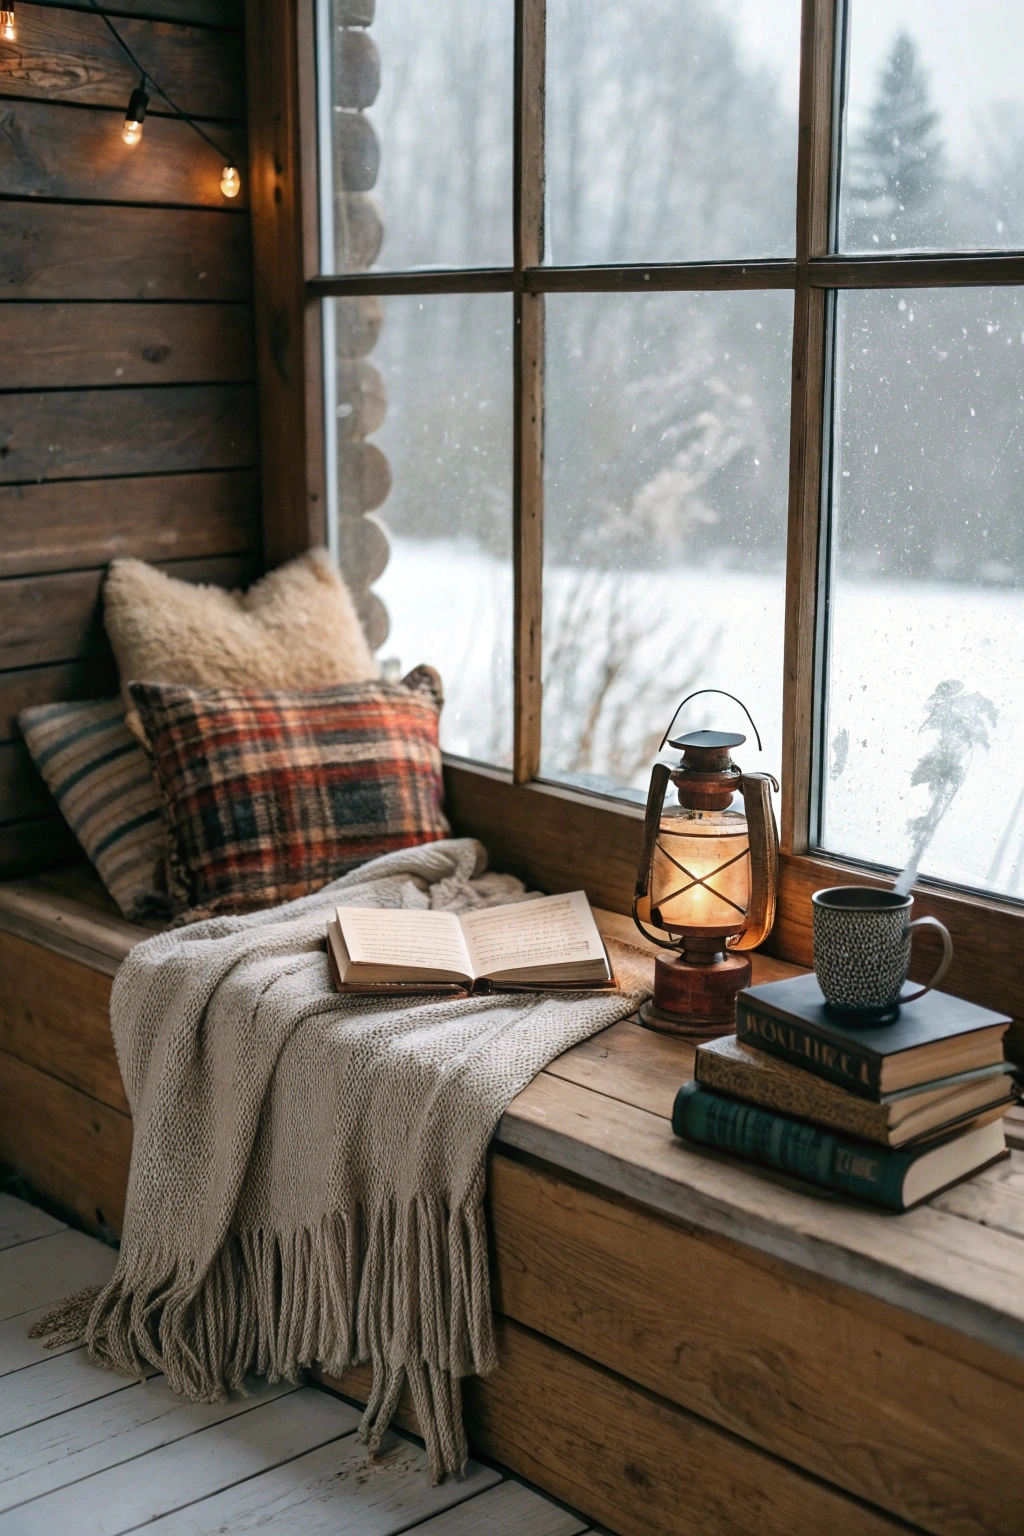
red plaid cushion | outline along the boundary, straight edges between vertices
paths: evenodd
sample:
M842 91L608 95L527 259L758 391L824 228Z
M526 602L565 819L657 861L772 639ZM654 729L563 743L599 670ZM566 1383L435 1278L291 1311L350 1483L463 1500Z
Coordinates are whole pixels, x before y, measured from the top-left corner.
M444 838L450 830L443 814L438 726L441 698L438 675L422 666L400 684L356 683L315 691L197 689L171 684L131 683L130 691L149 744L169 834L168 882L175 911L195 918L254 910L303 896L367 860L391 850Z

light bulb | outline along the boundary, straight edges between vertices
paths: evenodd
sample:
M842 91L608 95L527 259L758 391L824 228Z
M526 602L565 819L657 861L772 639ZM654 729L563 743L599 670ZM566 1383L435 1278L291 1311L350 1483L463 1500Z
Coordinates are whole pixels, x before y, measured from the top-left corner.
M14 42L16 38L15 16L13 6L5 9L0 9L0 40L7 42Z
M142 137L143 125L149 99L142 83L132 92L126 112L122 133L123 141L128 145L132 146L138 143Z
M233 165L226 165L223 171L220 184L221 191L226 198L235 198L240 190L241 184L239 172Z

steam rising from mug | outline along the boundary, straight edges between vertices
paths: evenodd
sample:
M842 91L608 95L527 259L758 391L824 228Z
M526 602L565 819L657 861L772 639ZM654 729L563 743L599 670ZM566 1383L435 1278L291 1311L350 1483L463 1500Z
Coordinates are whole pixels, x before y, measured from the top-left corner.
M924 812L906 823L912 839L911 857L892 888L899 895L908 895L916 879L921 859L957 793L965 781L975 746L989 747L987 724L996 724L998 712L993 702L980 693L966 693L960 680L945 680L936 687L925 707L925 718L920 730L937 732L935 744L922 756L911 777L911 786L926 785L930 792L930 800Z

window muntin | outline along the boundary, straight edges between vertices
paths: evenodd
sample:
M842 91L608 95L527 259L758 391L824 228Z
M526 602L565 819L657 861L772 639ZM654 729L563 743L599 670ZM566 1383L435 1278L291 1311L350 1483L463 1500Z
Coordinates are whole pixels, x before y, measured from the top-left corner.
M790 292L558 294L548 298L546 322L544 677L542 776L613 794L629 791L643 799L661 735L679 699L692 690L716 685L742 697L763 728L766 752L761 758L752 744L738 755L747 766L780 772L790 364L793 302ZM709 723L717 701L701 699L686 718L692 728Z
M837 301L827 658L820 782L820 847L886 867L901 866L917 854L922 874L967 887L1024 897L1024 684L1020 668L1024 617L1024 294L1019 288L868 290L841 293Z
M547 7L546 260L557 265L734 260L791 255L794 249L797 119L797 72L792 63L799 53L800 0L760 0L759 5L688 0L549 0Z
M881 254L920 250L1019 249L1024 245L1024 89L1020 70L1024 46L1024 11L1017 0L974 0L968 5L948 0L850 0L845 122L840 203L840 250Z

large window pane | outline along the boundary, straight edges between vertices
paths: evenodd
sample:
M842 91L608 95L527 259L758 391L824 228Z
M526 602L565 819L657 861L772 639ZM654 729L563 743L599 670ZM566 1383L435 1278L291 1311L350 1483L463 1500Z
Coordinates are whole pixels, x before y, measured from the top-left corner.
M977 888L1024 896L1024 519L1024 296L1019 289L848 292L838 296L830 628L823 736L821 844L834 852L896 869L918 855L923 874Z
M358 574L348 564L348 550L357 564L368 541L357 536L367 518L384 526L391 551L373 591L386 607L391 631L378 651L387 668L404 672L422 661L438 668L447 694L440 730L447 751L496 764L506 764L511 754L511 576L512 302L509 295L447 295L380 299L383 321L372 361L352 359L345 338L367 334L342 306L354 301L328 301L328 329L336 335L337 371L327 382L334 395L328 424L335 461L333 522L343 565L358 589Z
M402 0L320 0L321 152L324 156L322 268L325 272L357 270L371 265L378 270L512 264L513 0L434 0L427 6ZM343 23L372 15L370 29Z
M1020 248L1024 243L1024 89L1020 65L1024 50L1024 7L1015 0L850 0L849 60L840 211L840 248L854 252L978 248Z
M547 0L547 260L556 264L679 262L792 255L794 238L800 0Z
M784 292L549 296L547 314L545 509L543 775L641 799L662 732L676 703L694 688L720 687L744 699L761 729L766 751L760 758L752 740L737 754L742 766L779 772L792 295ZM692 728L742 717L728 701L702 697L685 717Z

